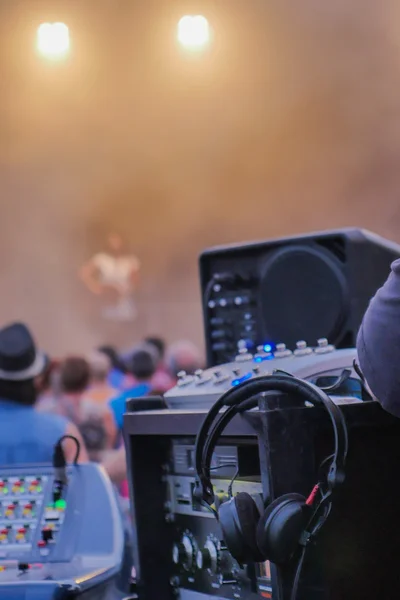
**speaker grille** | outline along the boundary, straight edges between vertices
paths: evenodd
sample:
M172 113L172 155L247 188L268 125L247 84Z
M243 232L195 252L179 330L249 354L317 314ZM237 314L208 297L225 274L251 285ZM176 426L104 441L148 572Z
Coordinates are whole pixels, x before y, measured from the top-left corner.
M263 270L260 285L260 300L264 330L273 342L285 342L290 348L298 340L304 339L312 345L319 337L326 337L334 344L348 312L348 293L345 279L334 257L323 250L302 246L291 246L279 250L268 257Z

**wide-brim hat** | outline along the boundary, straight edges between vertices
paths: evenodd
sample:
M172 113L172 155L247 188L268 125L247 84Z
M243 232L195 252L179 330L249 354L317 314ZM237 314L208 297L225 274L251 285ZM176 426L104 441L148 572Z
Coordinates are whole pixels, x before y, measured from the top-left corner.
M17 381L23 381L35 378L43 373L48 363L47 355L37 350L33 337L26 325L22 323L14 323L0 329L0 380Z

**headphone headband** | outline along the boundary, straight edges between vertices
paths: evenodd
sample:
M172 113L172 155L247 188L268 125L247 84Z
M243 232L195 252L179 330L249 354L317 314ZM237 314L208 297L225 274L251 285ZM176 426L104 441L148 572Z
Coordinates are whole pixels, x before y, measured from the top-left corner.
M330 489L342 483L344 476L344 469L348 448L347 430L343 415L340 409L325 392L312 383L284 374L275 374L270 376L259 377L251 381L247 381L229 390L219 398L210 410L205 419L196 438L195 459L196 469L201 487L201 496L208 504L212 504L214 497L210 476L211 461L215 447L220 436L234 416L242 410L257 407L258 401L254 396L262 392L272 391L292 394L304 401L308 401L315 406L323 405L330 417L334 433L335 445L334 455L327 478L327 482ZM225 405L227 409L218 419L210 433L209 431L220 411Z

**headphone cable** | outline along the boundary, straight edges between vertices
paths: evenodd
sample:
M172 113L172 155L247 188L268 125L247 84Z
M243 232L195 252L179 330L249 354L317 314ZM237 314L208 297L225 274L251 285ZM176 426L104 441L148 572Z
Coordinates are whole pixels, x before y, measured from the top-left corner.
M300 555L295 574L293 582L290 600L296 600L297 598L298 591L301 574L305 557L307 546L305 545L302 549Z

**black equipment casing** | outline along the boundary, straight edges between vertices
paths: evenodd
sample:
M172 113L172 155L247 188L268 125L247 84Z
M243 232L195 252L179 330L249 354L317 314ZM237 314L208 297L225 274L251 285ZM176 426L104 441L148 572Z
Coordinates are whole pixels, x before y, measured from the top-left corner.
M199 261L207 361L208 366L230 362L236 354L238 342L242 341L249 347L265 344L284 342L291 349L297 340L305 340L312 345L320 338L325 337L338 348L354 347L359 326L370 299L388 276L391 262L400 256L400 246L365 230L349 228L271 240L210 248L202 253Z
M233 600L249 600L261 597L276 600L289 600L296 562L280 568L270 565L255 565L243 570L226 555L217 521L196 506L192 495L194 474L191 464L195 437L207 411L186 409L137 412L125 414L125 434L129 466L130 492L133 506L135 563L138 574L138 590L142 600L165 599L208 600L212 597ZM311 546L307 551L298 600L351 600L355 598L395 600L400 596L397 551L400 528L398 466L400 462L400 421L385 413L377 402L346 402L341 406L350 432L350 447L346 469L346 480L335 498L332 512L315 546ZM294 406L289 397L260 394L260 409L235 418L224 433L216 450L216 460L223 468L222 472L215 471L213 481L216 492L221 491L223 501L232 470L228 470L228 462L237 462L239 473L233 491L238 492L248 485L261 485L266 502L286 493L295 492L308 496L314 484L318 465L334 448L330 420L324 409ZM202 550L205 544L219 546L219 576L204 568L211 563L200 562L201 568L189 567L183 540L189 549Z

